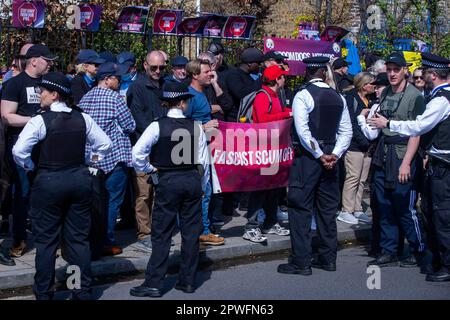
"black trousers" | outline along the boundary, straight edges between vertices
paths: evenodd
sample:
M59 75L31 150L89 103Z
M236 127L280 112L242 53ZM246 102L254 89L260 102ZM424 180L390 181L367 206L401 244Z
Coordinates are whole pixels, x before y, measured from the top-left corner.
M197 170L190 170L188 171L172 171L159 173L159 183L155 188L155 199L152 216L152 231L151 235L152 245L152 253L147 267L145 285L154 288L163 289L163 284L164 278L167 272L169 255L173 231L177 221L177 213L179 217L179 225L182 239L181 250L181 262L178 280L179 284L194 285L199 256L199 237L203 229L202 220L202 209L201 205L202 197L201 179Z
M338 175L338 170L336 165L333 170L326 170L318 159L315 159L307 153L295 158L293 165L290 170L288 197L288 205L290 232L292 249L292 262L302 267L311 265L312 251L312 244L311 221L314 208L316 205L317 211L316 221L320 243L319 246L319 258L322 262L327 263L336 262L337 240L336 211L337 212L340 199L340 195Z
M437 241L437 245L441 260L441 265L450 270L450 166L440 163L432 163L430 175L430 195L432 213L431 217L433 226L433 235Z
M92 178L86 166L57 171L51 171L39 169L31 190L31 216L36 255L35 261L36 267L35 281L33 289L37 299L51 299L53 295L53 289L55 278L55 267L56 253L60 240L61 232L64 243L69 265L77 265L80 270L80 287L73 290L74 297L80 299L89 299L91 280L89 234L91 219L92 191Z

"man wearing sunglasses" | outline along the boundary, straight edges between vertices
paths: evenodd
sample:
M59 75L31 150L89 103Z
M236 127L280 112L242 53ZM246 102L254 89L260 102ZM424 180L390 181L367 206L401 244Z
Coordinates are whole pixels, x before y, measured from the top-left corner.
M147 55L143 63L145 74L139 74L137 79L129 87L127 93L127 104L136 122L136 129L132 139L132 145L137 141L148 126L156 119L165 115L167 111L161 106L162 89L164 73L166 66L165 57L158 51L151 51ZM150 239L151 227L151 211L153 204L153 192L152 185L147 183L149 176L148 174L135 172L134 180L136 191L136 198L135 207L138 232L138 244L141 249L147 251L151 251L151 243Z
M26 65L25 70L18 75L10 79L3 91L1 103L1 112L3 123L7 128L6 145L6 150L13 169L12 180L12 184L15 189L13 200L13 236L14 240L12 249L10 251L11 256L15 257L19 257L24 254L26 247L26 230L28 211L28 203L30 187L28 179L25 170L13 162L11 152L13 146L17 140L19 135L24 127L31 118L40 108L40 95L34 88L40 83L42 76L48 73L57 57L51 53L49 49L45 45L37 44L30 47L26 54Z

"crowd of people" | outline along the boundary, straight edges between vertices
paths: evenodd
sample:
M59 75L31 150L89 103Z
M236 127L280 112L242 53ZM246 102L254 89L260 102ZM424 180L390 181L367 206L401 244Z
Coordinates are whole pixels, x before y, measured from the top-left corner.
M43 44L25 44L3 78L1 90L1 195L2 233L12 233L13 243L8 252L0 250L0 264L14 266L14 259L27 253L27 230L31 227L36 249L36 271L34 293L38 299L52 299L56 253L59 246L66 261L81 267L81 288L73 291L74 299L88 299L91 282L90 262L102 256L123 253L115 235L117 219L133 212L139 249L151 254L144 283L130 291L131 296L161 297L173 233L179 228L182 237L180 274L175 288L187 293L194 292L199 245L223 245L227 239L220 236L220 228L237 208L245 208L247 220L242 237L250 242L265 243L270 235L291 236L292 252L289 262L278 267L280 273L310 275L313 267L335 272L337 255L337 220L350 224L372 224L371 265L386 266L419 267L429 281L450 281L449 160L449 60L432 54L423 53L422 67L410 74L402 53L394 52L385 59L377 59L352 78L348 73L348 62L343 58L331 59L321 56L306 59L306 82L295 90L285 85L290 71L286 57L275 51L264 53L252 47L243 50L235 66L228 66L224 59L225 49L221 43L213 42L197 58L190 60L182 56L170 58L164 51L149 51L140 65L132 52L113 53L82 49L65 74L51 70L57 57ZM289 176L288 187L250 192L213 193L209 155L205 133L219 126L219 121L240 122L239 108L243 98L256 91L250 122L261 123L293 118L292 138L295 157ZM172 136L181 131L190 138L192 151L181 162L172 159L177 143ZM317 226L320 243L317 257L311 252L312 224ZM369 184L372 218L366 213L361 200ZM279 223L279 210L288 211L289 227ZM12 229L7 222L9 213L12 217ZM403 248L405 238L408 242L408 253Z

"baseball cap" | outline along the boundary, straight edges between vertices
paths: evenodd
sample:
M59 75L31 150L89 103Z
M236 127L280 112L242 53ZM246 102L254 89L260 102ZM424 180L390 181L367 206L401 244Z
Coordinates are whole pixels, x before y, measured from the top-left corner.
M283 60L288 58L289 57L285 56L278 52L273 50L270 51L269 51L265 54L264 55L264 61L271 60Z
M41 57L46 60L54 60L58 58L58 57L52 54L48 48L48 47L42 44L35 44L29 48L25 55L26 59L37 57Z
M375 82L374 80L373 84L378 85L388 86L390 84L387 75L387 73L379 73L376 77Z
M189 61L186 57L182 56L178 56L174 58L173 58L171 62L171 65L174 66L185 66Z
M136 58L134 54L130 52L125 51L120 53L117 56L117 62L120 64L125 64L129 66L134 66L136 63Z
M208 47L207 50L207 51L213 53L211 54L217 55L225 52L224 48L222 44L218 42L211 42Z
M263 53L259 50L253 47L245 48L241 55L241 62L246 63L259 63L264 61L264 57Z
M101 64L98 69L96 76L98 80L101 80L105 78L105 77L109 77L113 76L120 77L125 74L127 73L129 67L128 65L120 64L116 64L111 62L108 62Z
M332 66L334 70L337 69L344 68L342 67L348 66L352 64L351 62L347 62L344 58L338 58L333 62Z
M387 58L385 62L385 64L392 63L397 65L401 67L407 67L407 63L402 53L398 52L392 52Z
M267 68L263 71L263 77L268 78L266 79L270 81L278 79L281 75L286 75L289 73L277 65L274 65Z
M76 63L79 64L83 63L100 64L104 63L105 61L104 59L100 58L96 51L89 49L82 49L78 54L76 57Z

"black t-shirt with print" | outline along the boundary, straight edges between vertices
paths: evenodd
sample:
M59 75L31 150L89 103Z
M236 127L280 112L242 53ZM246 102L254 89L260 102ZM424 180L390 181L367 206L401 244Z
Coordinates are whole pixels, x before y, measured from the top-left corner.
M12 78L7 81L7 85L3 89L2 96L2 100L6 100L11 101L19 103L18 104L17 114L23 116L33 116L40 108L40 95L35 92L35 88L42 78L33 78L29 76L26 72L21 72L20 74ZM8 129L8 134L19 134L22 128L10 127Z

